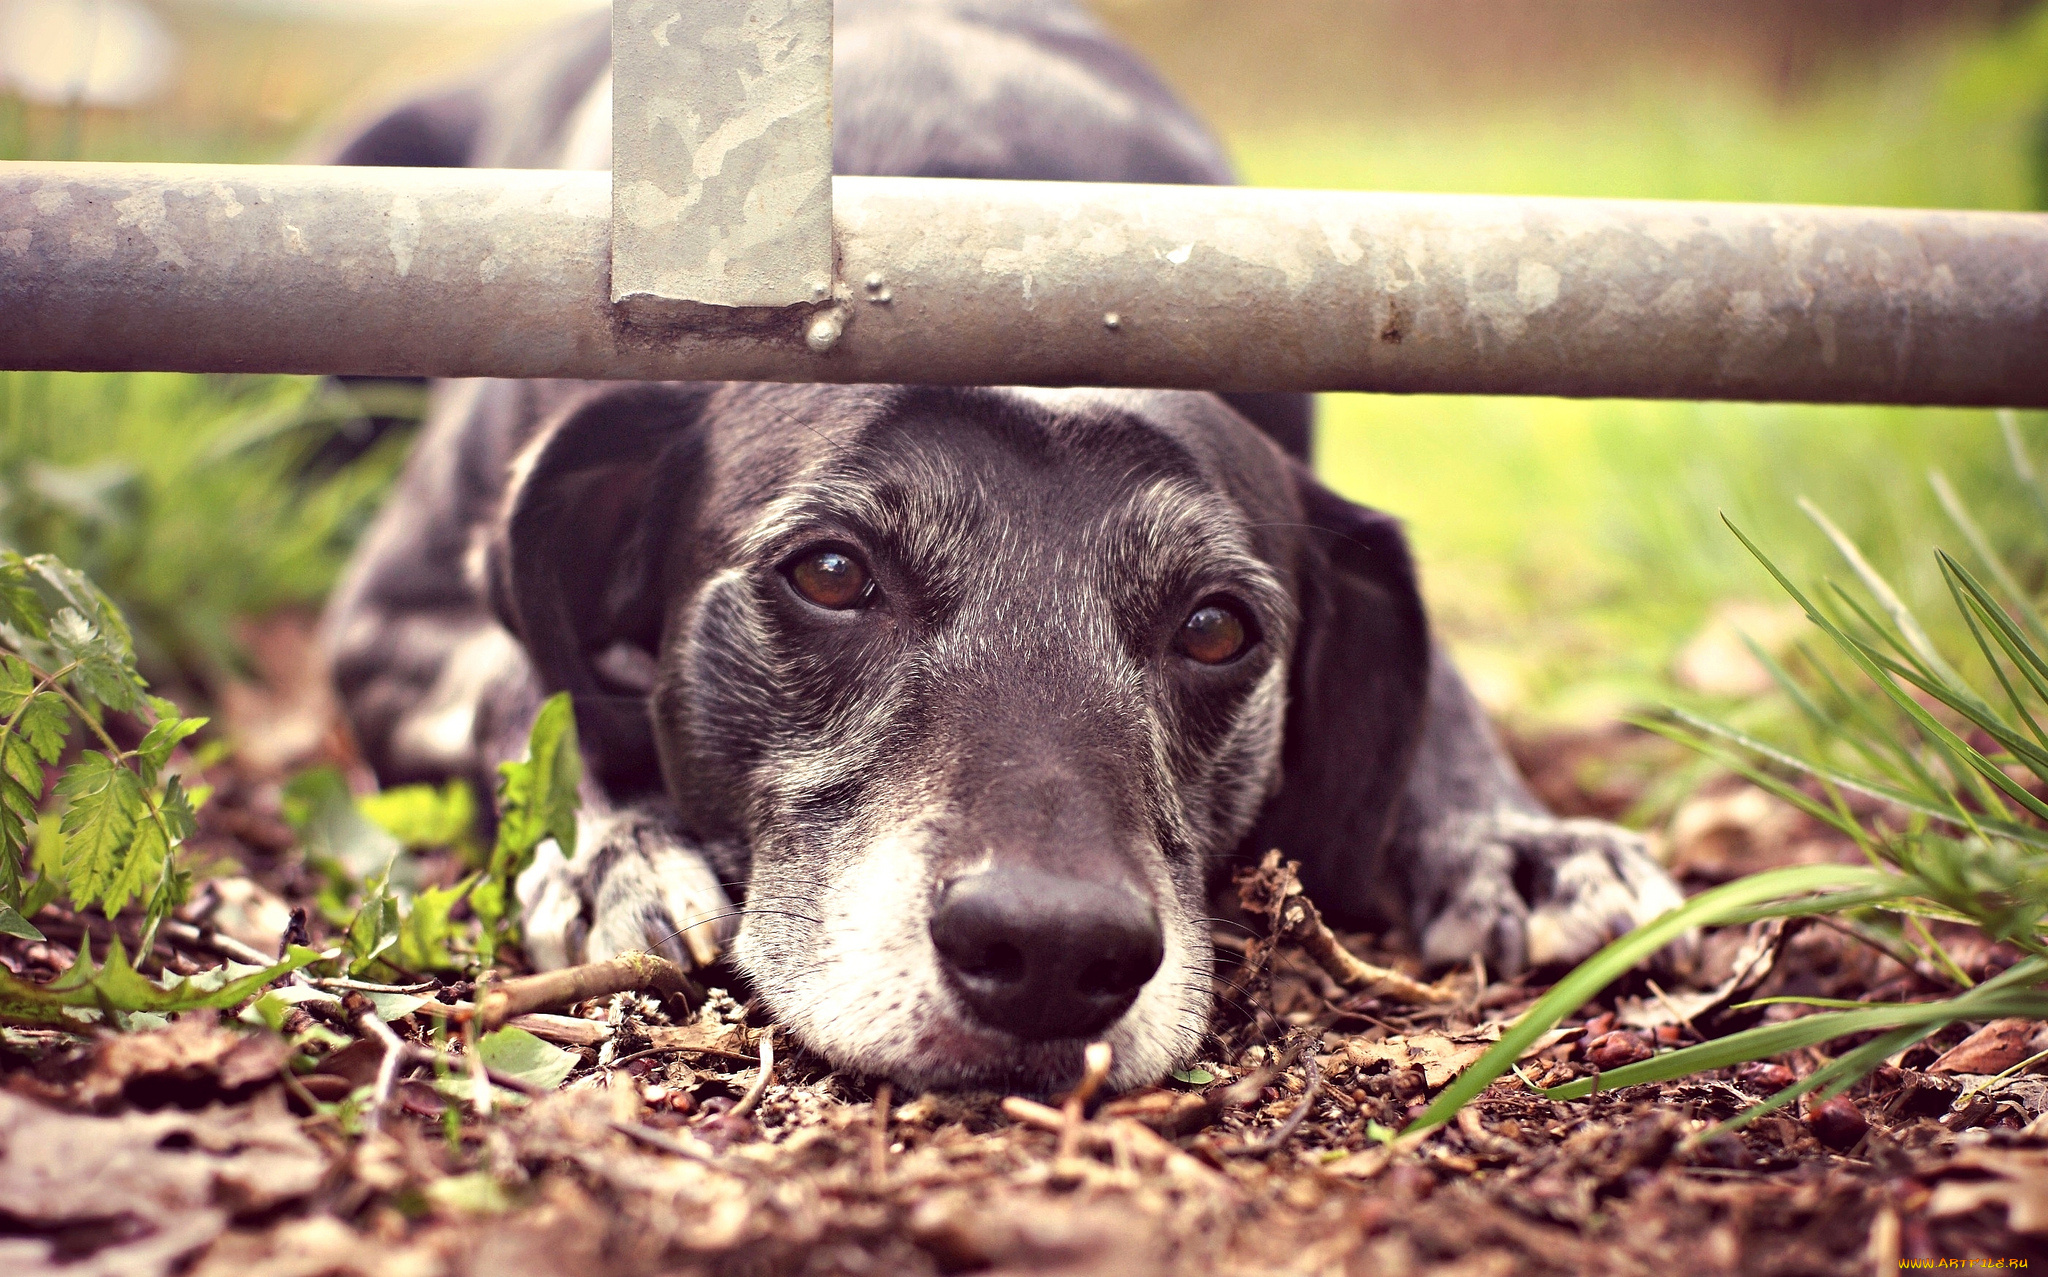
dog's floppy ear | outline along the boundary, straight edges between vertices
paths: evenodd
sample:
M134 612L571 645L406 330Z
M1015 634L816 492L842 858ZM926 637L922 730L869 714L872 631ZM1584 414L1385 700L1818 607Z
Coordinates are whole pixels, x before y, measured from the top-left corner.
M1347 501L1317 482L1303 466L1292 467L1306 525L1297 573L1301 618L1292 659L1280 788L1262 814L1249 847L1255 854L1276 846L1301 863L1304 885L1322 908L1341 920L1376 921L1392 896L1380 863L1416 751L1426 710L1430 640L1412 560L1398 523L1390 516Z
M357 126L342 138L326 140L314 148L320 162L348 166L415 167L467 167L488 108L483 94L468 86L413 98L396 106L374 120Z
M515 465L503 512L488 549L487 570L492 604L500 620L519 637L546 692L569 691L574 701L580 738L590 772L615 796L659 788L659 773L646 703L664 618L668 550L677 531L694 518L703 473L701 417L712 386L646 383L609 389L576 404L542 427Z

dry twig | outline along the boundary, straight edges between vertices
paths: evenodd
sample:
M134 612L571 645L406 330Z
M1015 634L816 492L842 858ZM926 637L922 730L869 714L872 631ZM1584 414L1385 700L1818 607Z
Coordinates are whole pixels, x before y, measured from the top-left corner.
M1224 1186L1229 1183L1220 1174L1140 1122L1125 1117L1112 1123L1081 1124L1077 1143L1085 1148L1114 1150L1116 1141L1122 1141L1135 1156L1157 1162L1162 1168L1184 1176ZM1004 1098L1001 1106L1006 1115L1019 1124L1063 1135L1069 1128L1065 1115L1061 1110L1021 1097Z
M1280 1150L1297 1131L1309 1115L1321 1092L1323 1081L1317 1057L1311 1049L1303 1053L1304 1090L1299 1101L1271 1136L1264 1140L1242 1145L1228 1151L1234 1155L1251 1156L1265 1155Z
M442 1063L452 1068L466 1066L477 1086L477 1107L480 1116L490 1117L491 1107L489 1085L493 1084L532 1098L549 1095L550 1089L489 1069L471 1042L465 1058L407 1041L401 1038L373 1012L366 1012L358 1018L358 1024L384 1047L373 1092L368 1127L373 1132L378 1130L401 1073L408 1065ZM300 1087L302 1098L312 1104L313 1098Z
M703 994L672 961L649 953L628 953L603 961L497 982L478 995L474 1013L488 1033L514 1017L620 993L651 989L694 1005L703 1001Z
M615 1121L610 1124L613 1130L645 1146L710 1165L723 1165L713 1150L696 1140L679 1138L638 1123ZM726 1165L723 1169L734 1169Z
M761 1032L759 1044L759 1071L755 1079L741 1099L729 1112L728 1116L735 1118L745 1117L757 1107L772 1080L775 1061L773 1043L773 1030L771 1026Z
M487 1119L493 1114L493 1099L487 1070L478 1047L477 1023L473 1020L464 1025L464 1043L472 1084L473 1105L480 1118Z
M893 1089L887 1081L878 1086L874 1099L874 1123L871 1133L869 1164L870 1177L878 1182L887 1178L890 1141L889 1137Z
M359 1023L366 1033L378 1039L385 1050L379 1064L367 1126L371 1133L378 1132L395 1087L400 1066L410 1058L410 1046L401 1039L373 1012L365 1012L359 1019Z
M261 967L269 967L278 960L210 927L202 927L176 920L166 920L160 927L160 935L180 943L200 945L236 962Z
M1081 1130L1085 1124L1085 1106L1106 1080L1113 1062L1112 1049L1106 1041L1088 1044L1084 1052L1084 1073L1080 1082L1066 1098L1063 1104L1061 1139L1059 1155L1063 1160L1077 1154Z
M1427 984L1399 971L1363 961L1342 946L1300 884L1296 862L1281 862L1277 851L1269 852L1260 866L1261 871L1280 875L1280 897L1274 904L1275 939L1289 939L1310 956L1333 980L1348 989L1411 1004L1440 1004L1456 1000L1457 994L1444 984Z

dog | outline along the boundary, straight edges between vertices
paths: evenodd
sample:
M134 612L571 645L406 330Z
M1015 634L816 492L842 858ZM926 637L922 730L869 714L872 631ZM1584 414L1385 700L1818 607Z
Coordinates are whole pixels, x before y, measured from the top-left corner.
M1407 925L1432 966L1480 958L1497 974L1576 959L1681 900L1638 836L1606 823L1554 818L1529 794L1429 626L1399 525L1322 487L1307 468L1308 400L1298 396L1071 389L468 381L438 383L416 453L330 604L325 637L348 721L383 782L488 776L516 753L544 695L571 692L588 770L573 859L549 842L519 882L529 956L545 968L651 946L688 965L729 954L773 1018L834 1066L906 1086L1049 1092L1077 1078L1085 1043L1109 1042L1116 1088L1147 1084L1196 1057L1212 1014L1210 895L1235 863L1279 847L1324 911L1347 925ZM835 166L840 173L1201 183L1231 180L1219 146L1155 78L1076 6L1051 0L841 0L835 18ZM472 82L398 107L339 148L341 163L608 167L608 28L596 19Z

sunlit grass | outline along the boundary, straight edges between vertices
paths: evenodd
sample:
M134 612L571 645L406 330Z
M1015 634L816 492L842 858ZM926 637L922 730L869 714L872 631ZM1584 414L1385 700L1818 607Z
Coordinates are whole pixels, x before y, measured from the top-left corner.
M1324 399L1318 469L1340 492L1403 516L1417 546L1438 625L1458 646L1486 700L1538 718L1607 718L1642 700L1666 695L1670 660L1721 599L1777 597L1767 576L1720 531L1721 511L1770 539L1796 571L1819 567L1831 552L1796 510L1802 494L1841 514L1847 529L1913 600L1947 597L1930 547L1949 527L1924 478L1929 468L1943 467L1993 526L1986 532L2002 547L2017 544L2025 509L2009 473L1993 413L1971 410L1346 395Z
M1769 538L1796 568L1819 562L1823 549L1796 514L1794 499L1808 494L1848 519L1853 534L1918 602L1945 596L1928 547L1945 524L1922 479L1929 466L1944 466L1978 509L2000 510L2002 448L1990 413L1852 407L1338 395L1323 397L1318 469L1340 490L1407 518L1439 617L1491 703L1539 718L1597 719L1664 691L1670 658L1721 598L1771 596L1766 579L1719 531L1721 509ZM2048 176L2042 129L2048 116L2048 6L2007 30L1956 37L1874 65L1845 69L1791 104L1727 83L1668 84L1647 73L1623 99L1531 109L1527 101L1490 102L1482 90L1453 113L1231 133L1228 140L1247 181L1274 186L2016 209L2029 207Z

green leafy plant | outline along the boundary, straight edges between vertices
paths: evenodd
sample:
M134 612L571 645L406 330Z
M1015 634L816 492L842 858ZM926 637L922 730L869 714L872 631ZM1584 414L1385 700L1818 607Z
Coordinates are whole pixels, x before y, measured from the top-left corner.
M1959 992L1926 1003L1864 1004L1797 999L1819 1007L1812 1015L1757 1027L1543 1091L1552 1100L1673 1078L1850 1038L1847 1051L1717 1129L1733 1127L1812 1092L1830 1099L1880 1064L1950 1024L2004 1017L2048 1018L2048 800L2048 631L2037 603L1939 473L1930 480L1983 574L1944 551L1935 551L1943 581L1975 647L1968 660L1943 654L1902 598L1817 507L1806 510L1861 580L1863 596L1830 581L1823 592L1805 592L1731 522L1728 526L1829 641L1828 649L1800 648L1803 680L1753 646L1808 726L1805 748L1783 747L1700 715L1679 710L1644 724L1713 758L1854 841L1870 865L1801 867L1754 875L1706 892L1600 951L1565 978L1411 1124L1411 1134L1440 1124L1507 1070L1538 1037L1632 967L1690 927L1736 923L1770 916L1831 915L1919 971L1944 973ZM2022 952L2021 960L1992 978L1975 983L1937 942L1928 921L1968 924ZM2014 467L2048 530L2048 495L2009 417L2004 424ZM1877 817L1858 817L1844 796L1851 792L1881 801ZM1968 663L1982 670L1975 680L1959 671Z
M412 784L356 800L338 772L321 768L296 777L287 790L286 814L299 832L309 860L323 876L322 909L343 930L348 969L355 975L477 971L493 964L500 949L518 938L516 882L545 840L554 839L567 857L575 851L575 821L582 768L571 701L565 692L544 702L530 731L526 756L500 765L496 837L487 853L474 846L475 802L468 786L457 780L441 787ZM403 851L452 848L476 869L449 887L421 887Z
M196 802L204 800L167 769L173 749L208 720L183 717L171 702L151 696L136 669L132 638L117 609L87 578L51 557L0 552L0 931L41 939L27 919L63 892L77 909L101 908L110 919L135 899L145 905L144 952L161 919L184 898L190 879L177 868L173 852L194 831ZM59 773L52 793L58 818L53 824L44 805L49 771L63 759L68 738L80 727L92 743ZM123 715L145 729L138 744L124 749L109 731L109 715Z
M403 456L403 431L371 441L368 421L416 418L424 405L419 389L284 377L217 378L168 374L91 374L0 371L0 549L51 554L91 577L123 609L143 668L157 679L208 686L239 664L234 623L284 607L314 605L325 595L361 528L369 521Z
M518 901L514 889L518 876L532 864L540 844L553 838L565 858L572 858L576 850L576 814L583 771L571 701L568 693L558 693L543 704L530 733L528 753L524 759L500 764L497 837L482 879L471 893L471 906L483 923L483 959L488 965L497 948L516 935Z
M160 1016L197 1010L231 1008L259 994L273 982L320 959L319 953L295 945L279 963L267 967L231 964L185 977L167 975L158 983L135 971L118 936L111 939L104 964L95 964L88 944L75 964L48 984L27 983L0 967L0 1020L78 1029L81 1023L101 1020L128 1028L136 1015Z

